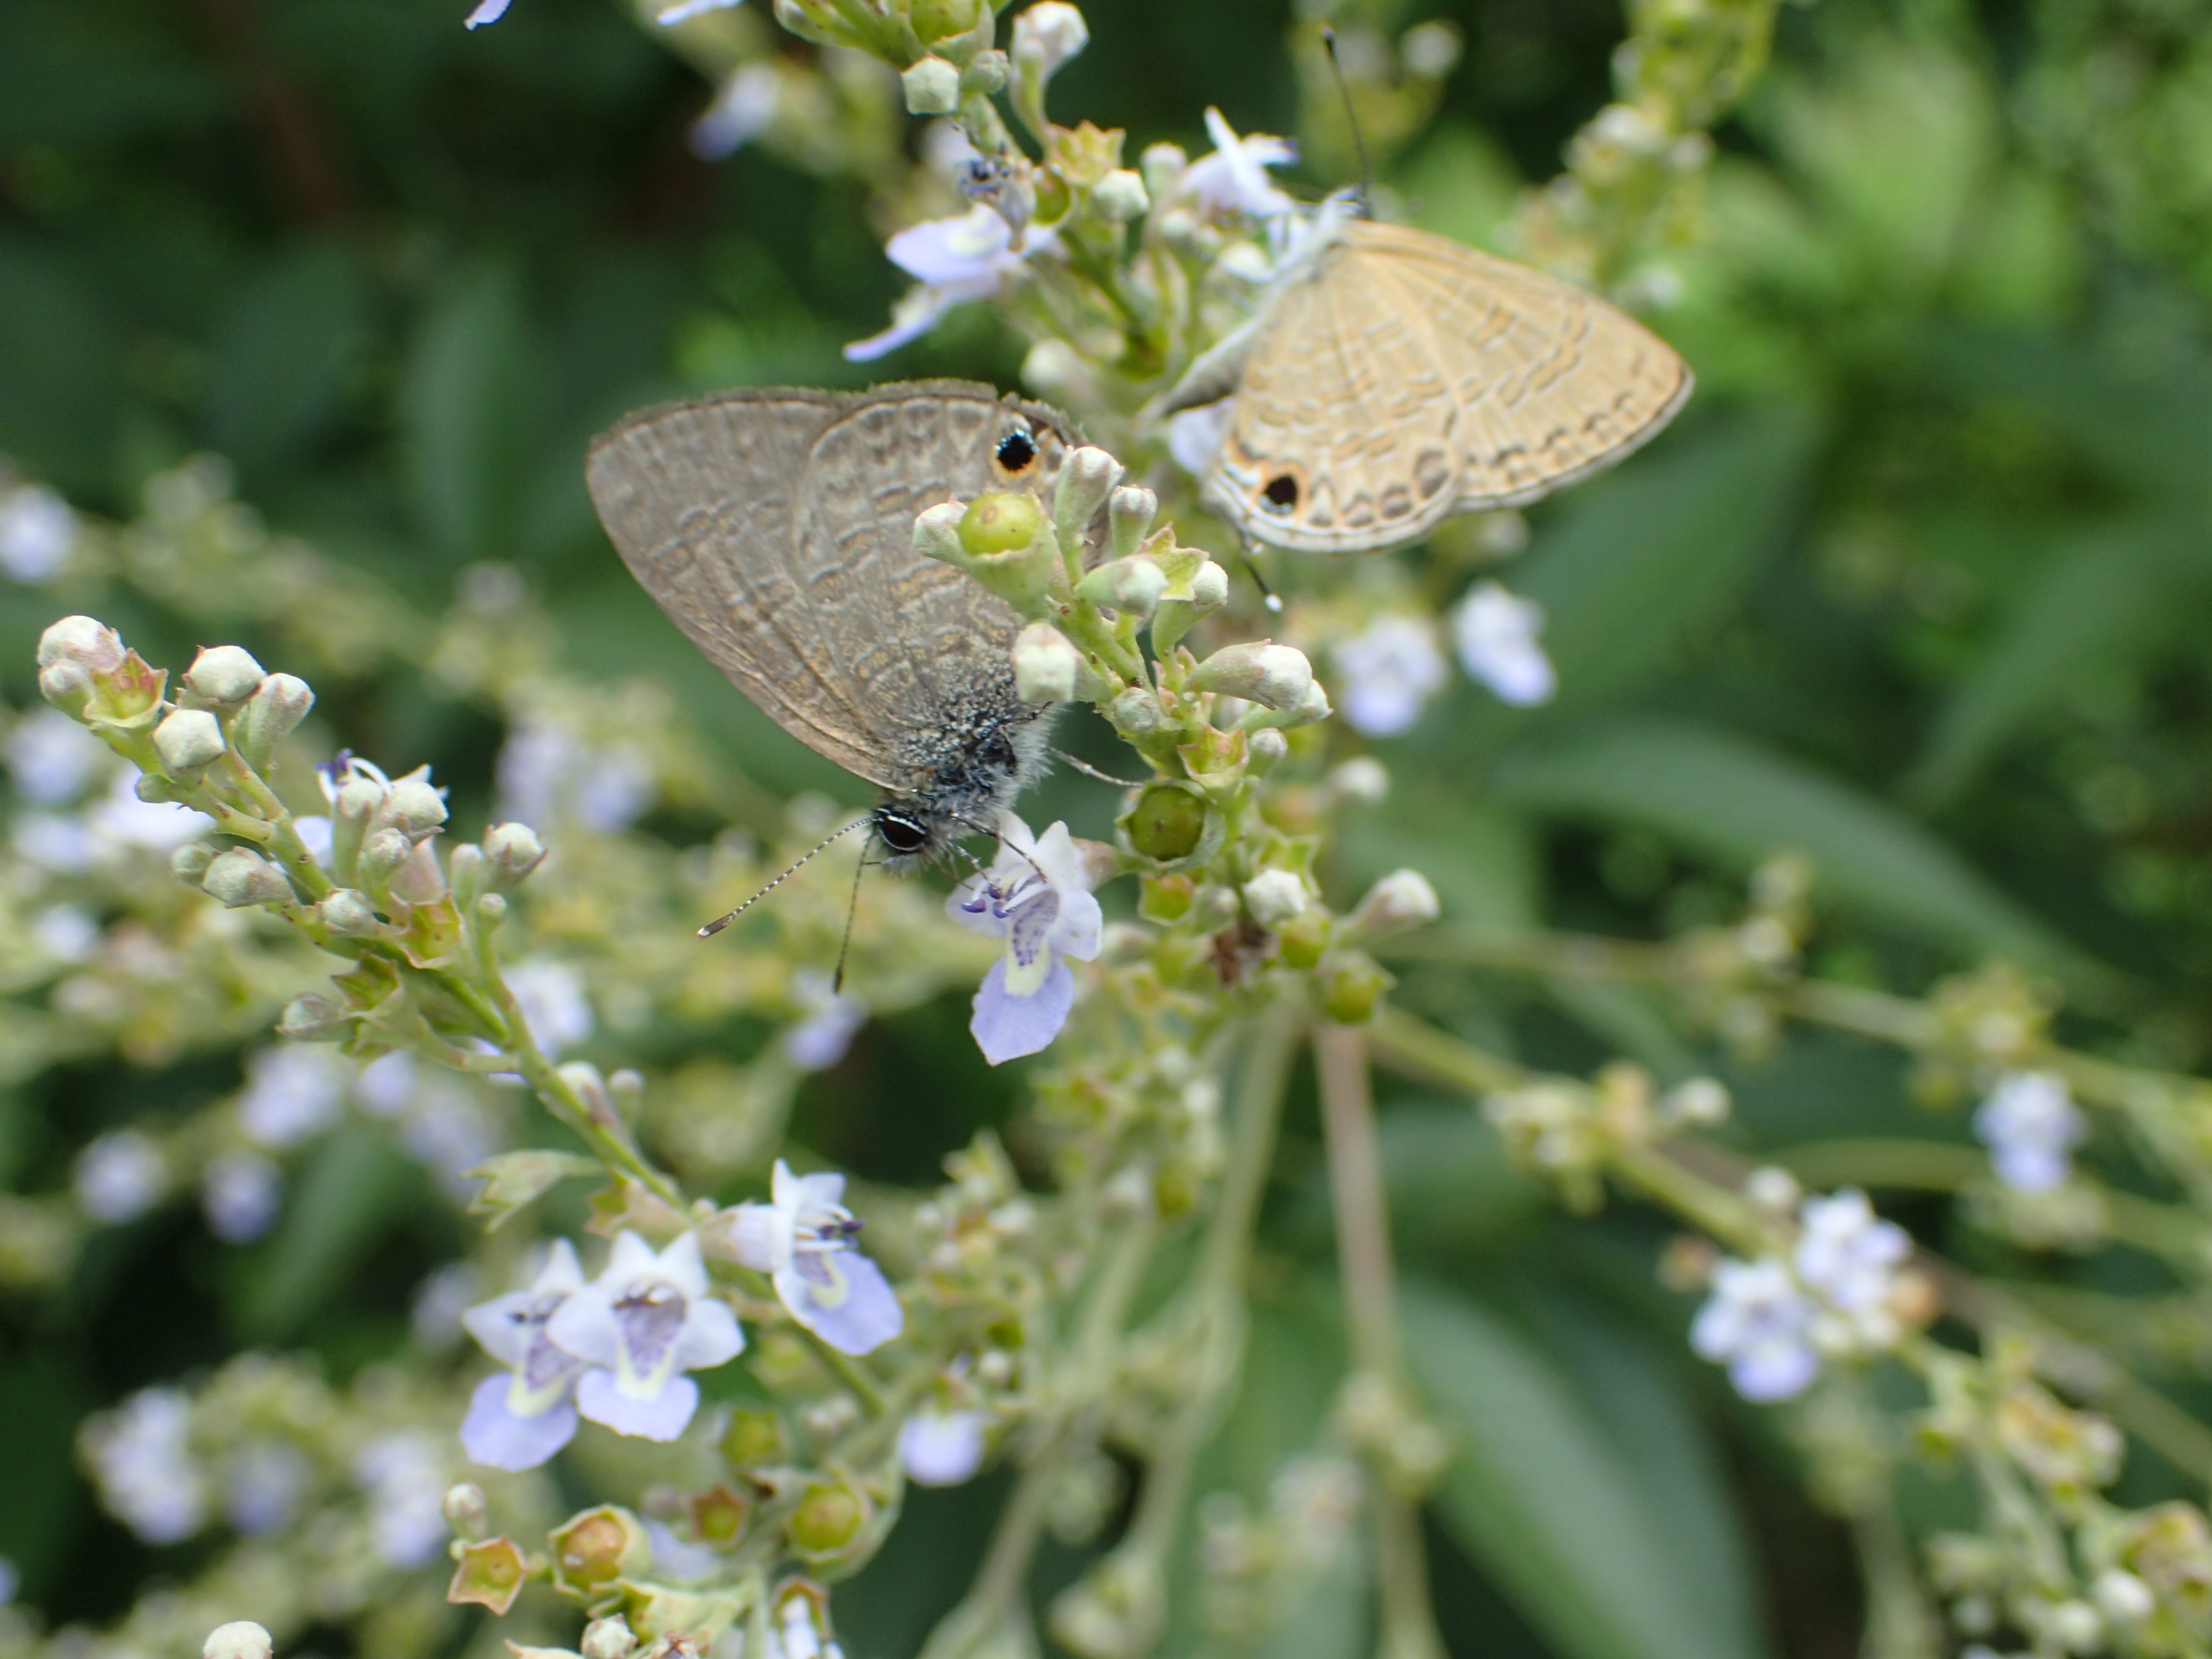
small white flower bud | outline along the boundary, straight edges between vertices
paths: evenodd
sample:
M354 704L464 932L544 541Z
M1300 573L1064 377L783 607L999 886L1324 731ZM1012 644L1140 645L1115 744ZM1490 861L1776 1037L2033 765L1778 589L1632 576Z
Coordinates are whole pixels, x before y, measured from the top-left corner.
M2085 1601L2074 1599L2060 1602L2050 1611L2050 1632L2065 1650L2077 1655L2088 1655L2102 1649L2104 1635L2103 1622L2096 1610Z
M314 704L314 694L305 681L287 673L264 676L233 725L233 743L243 757L257 769L265 769L279 744L295 729Z
M1016 16L1012 32L1012 57L1024 73L1039 80L1047 79L1088 44L1088 27L1079 9L1063 0L1041 0Z
M226 645L202 649L182 677L185 689L208 702L219 704L238 703L251 696L266 674L258 661L241 647Z
M1238 722L1248 732L1269 727L1291 729L1328 719L1334 712L1326 691L1319 679L1313 680L1295 704L1281 710L1270 710L1263 706L1252 708Z
M203 1647L203 1659L270 1659L274 1644L269 1632L258 1623L242 1620L228 1623L217 1627L206 1638Z
M331 933L343 936L362 936L374 932L380 925L375 909L365 896L354 890L341 888L324 897L319 908L323 922Z
M1432 884L1419 872L1406 867L1381 878L1358 904L1351 920L1352 927L1364 939L1375 939L1433 923L1440 915L1440 902Z
M1795 1177L1778 1166L1767 1165L1753 1170L1747 1178L1742 1190L1745 1197L1757 1207L1779 1216L1794 1212L1803 1192Z
M444 792L416 777L404 777L392 783L372 823L372 830L386 827L399 829L411 839L419 839L446 823L448 815L444 800Z
M425 840L416 844L408 857L393 873L390 890L394 896L411 903L432 903L444 896L447 890L445 877L438 861L434 842Z
M488 1501L481 1487L473 1481L461 1481L447 1488L441 1502L441 1513L448 1523L457 1533L471 1537L479 1536L488 1522Z
M961 89L963 94L988 97L994 95L1004 88L1011 75L1011 62L1005 51L991 48L977 52L962 73Z
M949 115L958 110L961 91L961 73L957 67L943 58L933 55L923 57L901 73L908 112L919 116Z
M1085 445L1068 454L1057 483L1053 507L1054 522L1064 539L1071 540L1080 536L1119 480L1122 470L1119 463L1104 450Z
M41 696L51 704L73 716L82 718L95 687L93 672L77 660L66 658L39 671L39 686Z
M190 886L200 886L207 871L216 855L216 849L204 842L192 842L177 849L172 854L170 862L173 872Z
M402 865L412 856L415 845L404 833L395 829L380 829L370 834L362 843L358 860L359 878L372 891L384 889Z
M310 994L295 999L286 1008L276 1028L276 1035L296 1041L339 1040L350 1034L351 1022L341 1007L325 998Z
M1236 890L1225 885L1209 884L1198 888L1193 894L1188 916L1193 926L1203 933L1218 931L1237 920L1239 909L1239 898Z
M483 894L476 901L476 911L481 923L489 927L496 927L504 921L508 908L508 902L502 894L494 892Z
M221 854L210 863L200 885L229 908L289 902L295 895L280 870L262 854L245 848L234 848Z
M1273 728L1263 728L1250 733L1247 744L1248 767L1256 773L1264 774L1288 755L1288 740L1280 731Z
M1140 158L1139 166L1149 196L1155 201L1163 200L1173 193L1188 167L1188 156L1179 146L1167 143L1158 143L1146 147Z
M1027 702L1068 702L1075 696L1082 665L1082 655L1059 629L1048 622L1034 622L1021 629L1011 651L1018 696Z
M1133 686L1118 695L1109 706L1110 717L1119 728L1133 735L1145 735L1158 729L1163 721L1163 712L1155 695L1143 688Z
M1329 783L1342 798L1366 804L1378 803L1387 798L1390 784L1387 770L1380 762L1370 757L1357 757L1340 764L1329 775Z
M489 887L495 893L511 890L523 881L545 857L545 850L529 825L511 822L494 825L485 835L483 844Z
M636 1645L635 1636L623 1619L617 1614L592 1621L586 1626L580 1639L580 1650L581 1659L626 1659Z
M75 662L94 674L112 672L121 666L126 657L125 648L118 633L93 618L77 614L60 619L43 630L38 648L37 663L43 669L65 660Z
M1101 216L1114 223L1123 223L1136 219L1148 210L1150 203L1143 179L1133 170L1121 168L1109 171L1093 190L1092 204Z
M132 783L132 793L139 799L149 804L174 804L177 799L169 780L155 774L143 774Z
M1304 653L1293 647L1263 641L1246 641L1225 647L1200 664L1189 676L1190 689L1242 697L1276 710L1297 707L1314 682L1312 666Z
M215 716L203 709L177 709L163 719L153 733L153 744L165 769L172 773L189 773L201 769L224 754L227 748L222 729Z
M1080 597L1140 617L1148 617L1154 611L1170 584L1166 572L1152 559L1140 555L1111 560L1087 574L1075 590Z
M1711 1126L1725 1121L1732 1109L1732 1100L1724 1085L1709 1077L1692 1078L1664 1094L1656 1105L1662 1121L1692 1126Z
M1158 509L1156 493L1145 487L1124 484L1117 487L1110 495L1109 510L1111 544L1115 557L1126 557L1134 553L1149 531Z
M918 515L914 525L914 549L924 556L957 565L964 563L967 556L958 531L967 509L964 503L952 501L931 507Z
M1200 564L1190 579L1188 603L1196 607L1212 609L1225 604L1229 595L1229 580L1225 568L1209 560Z
M2146 1581L2131 1572L2112 1568L2099 1575L2090 1590L2097 1607L2106 1618L2118 1624L2130 1625L2148 1619L2156 1609L2155 1598Z
M1295 873L1287 870L1273 869L1264 871L1243 885L1244 902L1254 921L1262 927L1275 928L1303 915L1308 906L1304 882Z

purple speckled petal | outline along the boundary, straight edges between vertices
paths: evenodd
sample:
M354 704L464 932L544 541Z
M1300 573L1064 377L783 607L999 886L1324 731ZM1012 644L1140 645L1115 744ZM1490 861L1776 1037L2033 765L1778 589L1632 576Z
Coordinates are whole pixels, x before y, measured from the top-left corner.
M842 1282L842 1291L832 1305L818 1298L812 1275L800 1272L796 1265L775 1277L777 1291L797 1321L839 1351L856 1355L867 1353L897 1336L902 1328L902 1310L880 1268L858 1250L844 1250L817 1258L818 1265L833 1272Z
M672 1376L657 1394L648 1398L623 1394L611 1372L599 1369L586 1372L577 1388L577 1408L586 1417L624 1435L664 1442L676 1439L689 1424L700 1401L697 1385L684 1376Z
M993 963L974 1000L970 1029L988 1063L995 1066L1011 1059L1039 1052L1049 1044L1066 1023L1072 1010L1074 994L1073 973L1064 962L1053 961L1043 987L1031 997L1013 996L1006 987L1006 959L1003 957Z
M519 1416L507 1405L512 1379L505 1371L484 1378L474 1391L459 1436L464 1449L473 1463L516 1472L540 1466L568 1443L577 1429L577 1409L565 1397L537 1416Z

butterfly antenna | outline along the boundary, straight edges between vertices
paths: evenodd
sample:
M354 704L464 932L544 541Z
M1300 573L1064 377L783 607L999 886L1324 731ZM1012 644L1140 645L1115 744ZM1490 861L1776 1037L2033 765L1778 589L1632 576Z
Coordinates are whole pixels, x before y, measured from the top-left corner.
M1123 788L1139 787L1145 781L1129 781L1118 778L1091 765L1068 751L1054 747L1048 751L1056 758L1079 772L1094 780Z
M1372 173L1362 127L1356 112L1351 93L1338 56L1334 30L1325 24L1322 27L1322 40L1341 99L1358 158L1360 179L1358 198L1363 216L1372 217ZM1280 606L1271 597L1270 610L1279 611Z
M1248 536L1239 550L1239 556L1245 569L1261 594L1264 606L1272 616L1279 616L1284 611L1283 602L1265 579L1253 554L1253 542Z
M732 911L699 928L697 936L702 939L710 938L729 926L753 905L832 844L856 829L864 827L872 822L872 816L854 821L837 830Z
M865 845L862 856L857 866L848 902L848 915L833 977L832 997L841 994L857 910L857 901L862 878L869 863Z

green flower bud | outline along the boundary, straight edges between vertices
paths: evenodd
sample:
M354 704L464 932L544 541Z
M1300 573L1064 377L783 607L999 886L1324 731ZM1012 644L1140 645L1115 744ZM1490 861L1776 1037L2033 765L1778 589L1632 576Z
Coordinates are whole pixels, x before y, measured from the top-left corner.
M1025 76L1042 84L1088 44L1088 27L1079 9L1063 0L1039 0L1016 16L1012 32L1012 57Z
M1124 223L1141 216L1151 205L1142 179L1133 170L1119 168L1109 171L1093 190L1092 204L1100 216L1113 223Z
M484 891L483 852L481 847L474 843L462 843L452 847L447 854L448 872L454 893L465 906L471 903Z
M357 877L362 887L373 894L387 890L392 877L414 853L414 844L404 832L395 829L381 829L369 835L362 844L357 864Z
M773 1411L741 1407L734 1409L720 1443L720 1451L732 1466L740 1470L775 1466L787 1461L790 1449L781 1419Z
M1209 884L1198 887L1193 893L1188 917L1194 927L1201 932L1215 933L1237 921L1240 908L1238 896L1234 889L1218 884Z
M1250 734L1247 746L1248 770L1256 775L1263 775L1287 755L1289 744L1282 732L1273 727L1261 729Z
M394 781L369 823L372 838L377 830L387 827L401 830L411 841L419 840L447 822L447 815L443 790L432 786L420 777L410 775Z
M508 909L508 902L502 895L496 893L487 893L479 896L476 902L475 910L481 924L488 928L495 928L504 921Z
M96 689L93 672L78 660L64 659L39 671L39 686L41 696L51 704L74 718L82 719Z
M1127 816L1127 832L1132 848L1144 857L1164 863L1186 860L1200 846L1210 807L1201 793L1168 783L1157 783L1146 788Z
M1144 736L1158 730L1163 722L1164 715L1158 699L1150 690L1133 685L1118 695L1108 708L1109 717L1120 730L1133 736Z
M1282 926L1277 933L1277 952L1279 960L1286 967L1301 971L1311 969L1321 961L1329 944L1332 930L1331 918L1319 908L1310 908Z
M1077 448L1066 457L1055 487L1052 520L1065 546L1079 547L1091 520L1106 501L1124 471L1119 462L1104 450L1087 446Z
M374 907L366 896L352 889L338 888L322 900L318 910L325 927L334 934L349 937L362 936L374 933L381 926Z
M546 851L529 826L518 823L504 823L493 826L485 835L483 844L487 884L493 893L513 891L543 861Z
M952 114L958 109L961 90L961 71L953 64L934 55L921 58L901 74L907 106L911 114L921 116Z
M409 856L394 872L389 887L394 896L410 903L433 903L445 896L448 889L432 842L425 840L415 845Z
M981 0L912 0L908 17L918 38L927 45L964 33L976 26Z
M723 1484L694 1495L688 1504L695 1532L701 1540L714 1547L726 1548L733 1547L742 1539L753 1507L750 1501Z
M994 48L978 52L963 71L962 89L963 95L990 97L1003 90L1011 75L1011 62L1004 52Z
M1289 729L1328 719L1333 711L1324 688L1317 679L1311 682L1301 697L1293 704L1277 710L1261 706L1249 710L1239 722L1240 729L1249 732L1267 728Z
M1258 703L1273 711L1296 707L1315 682L1310 662L1297 648L1264 641L1237 643L1218 650L1192 671L1188 683L1192 690L1231 696Z
M1111 551L1115 558L1125 558L1136 552L1150 529L1158 508L1156 493L1141 486L1122 484L1115 489L1108 500Z
M811 1561L823 1562L836 1559L865 1534L872 1508L865 1493L844 1480L818 1480L807 1486L786 1528L793 1553Z
M173 775L198 771L224 754L227 747L222 728L213 714L200 709L177 709L163 719L153 734L153 744L163 767Z
M1051 623L1040 621L1029 623L1018 635L1011 652L1018 696L1028 702L1054 702L1075 699L1084 665L1081 652Z
M854 44L848 37L850 32L836 27L833 20L799 0L775 0L774 9L778 22L785 30L801 40L817 46L849 46Z
M224 851L211 860L200 883L204 890L230 908L289 902L294 896L293 890L280 870L259 853L240 847Z
M118 634L95 619L78 615L64 617L50 625L41 633L36 660L42 670L64 661L75 662L94 675L110 673L123 666L127 653Z
M1363 940L1371 940L1434 922L1440 914L1440 903L1432 884L1419 872L1402 868L1380 878L1358 903L1349 920L1353 933Z
M913 544L917 553L931 559L964 567L968 556L959 532L968 510L963 503L951 501L934 505L916 515Z
M488 1502L481 1486L472 1481L460 1481L449 1487L441 1500L441 1514L456 1533L465 1538L480 1538L488 1522Z
M314 704L314 694L307 683L292 675L280 673L264 677L234 723L231 740L242 757L256 769L266 771L279 744L295 729Z
M556 1583L564 1590L586 1592L647 1568L653 1558L649 1538L634 1516L617 1505L605 1505L580 1513L550 1534Z
M139 799L149 804L175 804L178 799L171 781L157 774L142 774L132 784L132 793Z
M1170 586L1166 573L1155 560L1139 555L1108 561L1088 573L1075 588L1079 597L1143 617L1150 617Z
M1364 1024L1375 1016L1391 977L1370 958L1358 952L1346 952L1331 958L1320 970L1322 1008L1328 1019L1340 1024Z
M1146 147L1140 158L1139 166L1150 197L1156 201L1163 200L1175 192L1188 167L1188 154L1174 143L1158 143Z
M1043 511L1030 495L995 491L977 498L964 509L957 525L957 551L938 552L943 538L933 530L930 545L924 546L922 524L930 515L917 520L917 548L933 556L947 557L1025 614L1034 616L1060 563Z
M1146 919L1170 925L1190 913L1194 885L1188 875L1171 874L1144 877L1141 883L1138 913Z
M241 647L228 645L202 648L181 678L185 690L212 704L240 703L251 696L265 675L257 660Z
M197 888L200 886L208 869L216 858L217 849L205 842L192 842L177 849L171 854L170 866L173 873L187 884Z
M1272 869L1261 872L1243 885L1243 893L1246 908L1257 926L1271 929L1277 928L1305 913L1309 899L1303 878L1289 870Z
M580 1659L626 1659L636 1648L636 1638L620 1614L593 1620L586 1625L580 1642Z
M1171 570L1170 590L1153 616L1152 633L1156 654L1164 657L1198 620L1226 603L1229 590L1226 573L1219 565L1201 557L1179 582Z

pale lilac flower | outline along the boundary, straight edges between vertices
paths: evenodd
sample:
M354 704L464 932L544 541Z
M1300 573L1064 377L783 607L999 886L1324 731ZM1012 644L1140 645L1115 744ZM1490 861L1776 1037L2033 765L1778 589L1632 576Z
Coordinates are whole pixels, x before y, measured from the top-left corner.
M40 485L18 486L0 501L0 569L15 580L27 584L44 581L61 569L77 537L77 522L75 514L58 494Z
M1332 655L1338 672L1338 708L1357 730L1370 737L1387 737L1404 732L1416 723L1425 701L1443 686L1448 671L1428 620L1408 615L1386 615L1376 618L1361 633L1333 647Z
M951 1412L923 1411L908 1417L902 1425L896 1445L908 1477L921 1486L945 1486L962 1484L973 1478L981 1467L986 1449L987 1413L973 1411Z
M2065 1184L2071 1173L2071 1153L2087 1133L2087 1125L2071 1101L2064 1079L2054 1073L2008 1073L1973 1115L1972 1127L1977 1136L1989 1147L1998 1181L2015 1191L2030 1194L2049 1192Z
M696 1583L717 1575L727 1558L709 1545L683 1540L665 1523L647 1516L641 1522L652 1549L653 1577L658 1581L678 1584Z
M93 916L75 906L58 905L40 912L33 920L30 934L42 951L58 962L74 964L88 960L96 952L102 937L101 927Z
M1099 953L1103 915L1090 890L1090 877L1064 823L1055 823L1039 838L1010 812L1000 814L999 854L991 870L968 878L948 896L947 913L975 931L1006 940L1006 951L991 968L975 999L970 1030L991 1065L1042 1050L1060 1031L1073 1008L1074 977L1063 957L1090 961Z
M732 155L767 129L774 119L781 97L781 75L772 64L755 61L742 65L723 81L711 106L696 119L690 134L690 146L696 155L705 160L719 160Z
M625 745L597 746L583 742L569 726L556 720L526 718L515 725L495 765L498 795L495 820L520 822L544 830L571 823L604 834L627 828L653 805L656 793L654 774L641 753Z
M804 1072L821 1071L835 1065L844 1056L854 1035L866 1023L867 1009L857 999L834 989L831 978L817 969L801 967L793 974L790 985L791 1000L807 1012L805 1018L783 1032L780 1043L786 1060Z
M505 15L512 0L479 0L479 3L471 11L465 21L465 27L471 30L495 22Z
M8 733L5 758L15 792L24 799L43 805L56 805L75 798L102 768L107 752L105 745L85 727L56 708L44 708L27 713Z
M411 1054L394 1049L364 1066L353 1081L354 1097L363 1110L378 1118L394 1118L403 1114L414 1101L416 1091L415 1066Z
M90 868L100 850L88 822L82 817L39 811L23 811L15 815L10 831L10 842L17 854L31 864L58 873L77 873Z
M442 1353L455 1346L465 1333L464 1317L478 1294L477 1272L465 1261L449 1262L431 1272L416 1288L410 1307L410 1329L416 1344L431 1353Z
M566 1239L556 1240L528 1289L505 1294L465 1310L459 1322L490 1356L508 1369L486 1378L477 1386L459 1433L463 1448L473 1462L516 1471L542 1465L572 1438L578 1424L572 1393L585 1363L552 1341L548 1322L586 1285L574 1251Z
M560 1347L592 1365L577 1384L576 1406L583 1415L624 1434L664 1442L676 1437L690 1422L699 1401L698 1387L683 1372L721 1365L741 1352L744 1341L733 1313L711 1291L696 1233L685 1232L658 1255L637 1234L625 1230L617 1237L608 1265L597 1279L569 1296L548 1322L547 1333Z
M372 1532L377 1549L388 1565L403 1570L422 1565L441 1553L450 1535L441 1505L447 1482L437 1445L428 1436L410 1431L384 1435L365 1444L355 1461L355 1475L368 1497Z
M331 819L323 815L310 815L294 818L294 828L311 855L319 866L328 868L332 854L333 835Z
M1206 475L1226 434L1236 404L1233 396L1180 411L1170 418L1168 434L1170 453L1177 465L1196 477Z
M859 1224L842 1202L845 1177L836 1173L797 1176L781 1158L774 1165L770 1203L747 1202L724 1214L722 1227L734 1254L744 1265L770 1275L780 1298L795 1320L839 1351L865 1354L896 1337L902 1328L902 1310L880 1269L856 1247Z
M1728 1365L1731 1383L1746 1400L1763 1403L1795 1397L1813 1382L1821 1363L1809 1337L1816 1312L1781 1260L1769 1257L1753 1263L1724 1260L1714 1270L1712 1294L1692 1325L1691 1346L1702 1358Z
M1486 581L1474 587L1451 614L1459 660L1468 675L1486 685L1504 702L1517 706L1530 706L1547 702L1556 691L1556 674L1539 641L1544 618L1540 605L1516 597L1495 581Z
M1238 137L1218 109L1211 106L1206 111L1206 126L1215 147L1212 152L1190 165L1182 176L1181 189L1196 197L1204 210L1212 215L1237 213L1264 221L1291 212L1296 203L1268 178L1267 168L1296 161L1298 151L1291 141L1273 135L1254 134Z
M93 1420L84 1431L85 1449L104 1505L143 1541L158 1546L177 1542L197 1534L205 1523L207 1507L204 1478L189 1446L190 1410L186 1398L174 1389L156 1387L145 1389L126 1399L116 1411Z
M1808 1198L1800 1211L1801 1231L1794 1255L1795 1269L1803 1284L1844 1314L1857 1315L1881 1309L1891 1299L1897 1269L1911 1254L1911 1240L1901 1228L1876 1216L1863 1192L1848 1188L1827 1198Z
M123 1224L145 1213L164 1195L167 1184L167 1170L161 1150L146 1134L128 1128L102 1135L82 1148L74 1168L74 1187L78 1203L89 1219L106 1224Z
M886 246L886 255L919 283L894 306L892 326L876 336L846 345L842 353L849 362L872 361L929 331L953 305L995 296L1008 278L1023 270L1024 258L1057 245L1051 230L1031 232L1020 255L1012 251L1012 232L1006 221L989 205L980 203L958 217L923 222L895 234Z
M742 0L677 0L677 3L666 6L656 15L656 22L664 27L672 26L719 9L728 9L740 3Z
M264 1437L248 1442L227 1459L222 1475L225 1511L232 1528L244 1535L258 1535L273 1532L293 1520L313 1477L313 1463L299 1448L285 1441Z
M245 1243L264 1236L278 1213L283 1193L282 1170L272 1160L257 1152L238 1150L222 1153L210 1161L203 1176L201 1193L203 1211L210 1231L228 1243Z
M549 1059L592 1035L595 1020L580 975L569 966L550 959L539 958L515 963L506 970L507 982L520 1008L531 1039Z
M340 1114L350 1078L350 1065L331 1048L308 1044L286 1044L258 1051L247 1063L248 1082L236 1102L240 1127L247 1139L262 1146L280 1149L293 1146L328 1127Z

